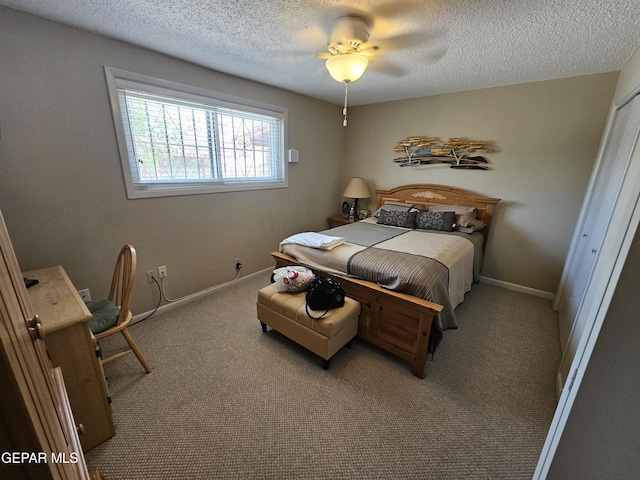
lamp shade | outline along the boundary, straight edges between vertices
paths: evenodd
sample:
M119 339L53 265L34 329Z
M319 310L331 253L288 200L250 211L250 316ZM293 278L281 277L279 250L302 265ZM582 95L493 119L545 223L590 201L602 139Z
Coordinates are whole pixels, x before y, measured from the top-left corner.
M345 190L343 194L344 197L357 199L360 198L370 198L370 193L365 181L362 177L353 177L350 181Z
M331 76L338 82L350 83L360 78L364 72L368 65L368 59L364 56L357 54L350 53L348 54L344 54L334 55L328 58L326 62L326 66Z

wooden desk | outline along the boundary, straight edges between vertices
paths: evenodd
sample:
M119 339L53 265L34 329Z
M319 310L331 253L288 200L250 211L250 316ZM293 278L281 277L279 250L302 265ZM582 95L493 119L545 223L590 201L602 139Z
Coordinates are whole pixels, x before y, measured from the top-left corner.
M80 436L81 445L85 452L112 437L115 433L112 417L111 402L101 362L98 353L97 342L87 326L91 315L62 267L57 266L23 273L26 277L40 280L38 284L29 288L27 292L34 310L39 317L45 333L45 341L53 366L61 366L73 415L77 424L82 424L84 432Z

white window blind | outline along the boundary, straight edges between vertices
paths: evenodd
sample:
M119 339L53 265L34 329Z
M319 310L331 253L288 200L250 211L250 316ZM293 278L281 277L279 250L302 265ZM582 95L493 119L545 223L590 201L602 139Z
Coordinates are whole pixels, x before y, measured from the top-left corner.
M284 148L286 109L265 105L212 92L105 67L128 196L132 198L266 188L286 187L286 166Z

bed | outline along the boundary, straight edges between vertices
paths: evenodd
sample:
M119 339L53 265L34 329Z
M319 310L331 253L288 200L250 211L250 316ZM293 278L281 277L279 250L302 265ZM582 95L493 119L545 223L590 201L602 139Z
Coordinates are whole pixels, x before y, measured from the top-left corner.
M344 238L344 242L329 250L308 247L285 239L277 252L272 253L278 267L290 265L305 265L317 274L339 280L347 295L361 302L358 336L411 363L413 375L425 378L428 355L438 344L445 330L456 328L455 307L464 300L464 295L479 278L482 259L491 226L495 206L501 199L480 196L472 192L454 187L432 184L411 184L387 190L376 189L376 209L390 222L378 223L378 218L372 218L320 232L333 238ZM424 211L454 211L450 206L455 206L455 217L448 213L447 220L456 219L456 230L445 233L431 223L435 214L420 214ZM410 212L409 207L414 207L415 216L400 215L401 219L396 225L397 215L393 211ZM415 219L421 219L421 226L426 228L414 228ZM475 218L468 222L470 211Z

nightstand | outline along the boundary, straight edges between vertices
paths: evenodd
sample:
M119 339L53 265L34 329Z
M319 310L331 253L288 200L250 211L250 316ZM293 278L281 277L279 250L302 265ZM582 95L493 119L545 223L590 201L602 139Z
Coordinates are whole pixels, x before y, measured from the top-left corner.
M344 217L341 215L335 215L327 218L327 220L329 224L329 228L334 228L338 226L345 225L352 223L353 223L358 220L351 221L347 218L349 217Z

